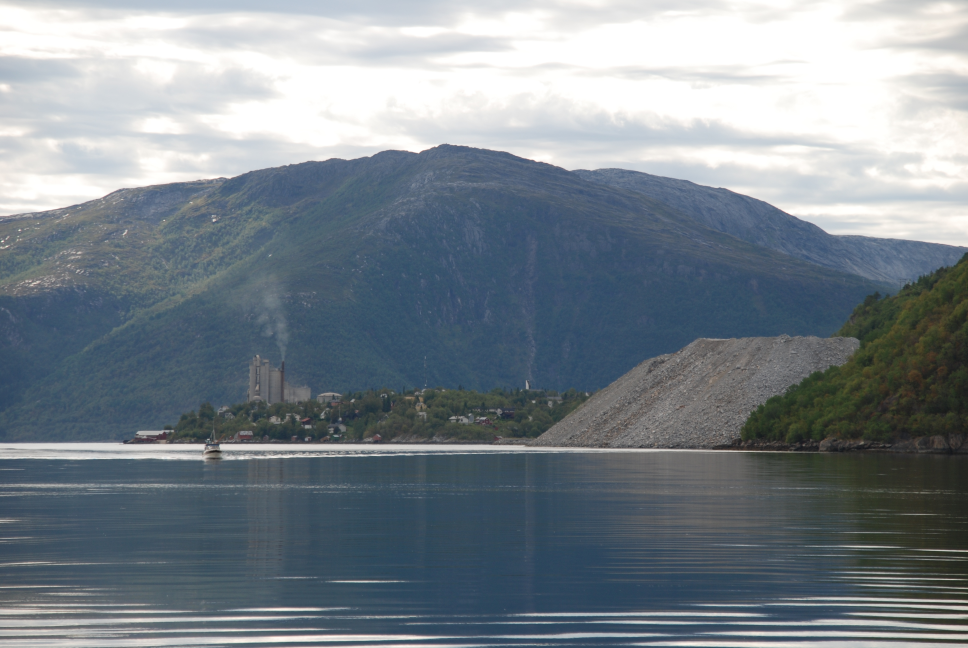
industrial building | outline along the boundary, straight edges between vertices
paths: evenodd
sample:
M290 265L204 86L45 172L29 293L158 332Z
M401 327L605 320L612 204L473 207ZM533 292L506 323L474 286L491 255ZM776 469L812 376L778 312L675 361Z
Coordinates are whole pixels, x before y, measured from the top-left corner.
M289 385L285 380L285 360L279 369L272 367L269 360L257 355L250 361L248 397L248 401L263 401L270 405L281 402L294 403L311 400L311 392L308 386L296 387Z

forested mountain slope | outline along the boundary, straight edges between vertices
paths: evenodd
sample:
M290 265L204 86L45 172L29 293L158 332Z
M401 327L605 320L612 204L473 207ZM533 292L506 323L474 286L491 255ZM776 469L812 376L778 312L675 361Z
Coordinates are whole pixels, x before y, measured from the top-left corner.
M904 288L895 296L881 300L874 294L861 303L837 335L860 338L862 347L845 365L812 375L783 396L772 398L752 414L743 429L743 439L758 438L791 442L829 437L862 438L871 441L890 441L905 437L963 434L968 430L968 255L953 267L941 269Z
M118 191L90 204L0 220L0 395L0 433L7 439L86 439L118 437L160 425L204 400L235 403L244 397L248 361L256 352L277 362L287 347L287 379L315 391L428 384L486 389L522 385L527 378L537 387L592 389L606 385L646 357L673 351L700 337L831 334L862 298L881 287L870 280L811 264L717 231L642 193L591 182L563 169L497 152L444 145L418 154L389 151L367 158L306 163L248 173L235 178Z
M797 258L899 287L941 267L954 264L968 249L961 247L913 241L856 236L837 236L829 234L817 226L790 215L763 201L721 188L711 188L686 181L619 169L602 169L593 171L576 171L583 179L640 192L687 214L706 226L752 243L783 252Z

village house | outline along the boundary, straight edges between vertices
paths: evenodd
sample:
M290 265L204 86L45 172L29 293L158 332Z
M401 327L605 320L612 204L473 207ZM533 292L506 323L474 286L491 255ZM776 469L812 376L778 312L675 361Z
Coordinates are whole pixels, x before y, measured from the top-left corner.
M168 434L169 430L164 430L160 431L137 431L135 437L132 442L137 443L167 443Z

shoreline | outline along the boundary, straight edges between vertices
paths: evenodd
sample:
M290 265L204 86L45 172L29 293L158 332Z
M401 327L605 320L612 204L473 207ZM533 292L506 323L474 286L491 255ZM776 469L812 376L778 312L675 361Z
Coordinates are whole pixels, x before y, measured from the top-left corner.
M821 441L811 440L791 444L785 442L754 439L744 441L738 438L730 444L715 446L714 450L737 451L806 452L824 453L869 452L904 454L949 454L968 455L968 435L934 435L900 440L890 443L866 441L862 439L841 439L830 437Z
M568 446L536 445L533 438L504 438L490 442L440 437L426 439L404 438L375 442L371 440L332 442L293 442L289 441L247 442L225 441L221 444L230 447L268 446L298 448L394 446L512 446L516 447L578 450L677 450L747 452L843 453L867 452L901 454L937 454L968 455L968 435L935 435L902 440L891 443L865 441L861 439L839 439L831 437L822 441L810 440L790 444L785 442L754 439L744 441L736 438L732 443L708 447L646 447ZM204 442L176 442L163 442L125 443L129 446L156 445L203 445Z

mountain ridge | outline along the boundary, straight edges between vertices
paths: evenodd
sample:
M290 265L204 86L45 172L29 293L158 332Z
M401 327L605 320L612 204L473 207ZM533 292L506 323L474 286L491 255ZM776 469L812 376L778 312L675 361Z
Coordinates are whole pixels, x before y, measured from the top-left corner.
M287 357L287 377L321 391L422 384L484 388L532 383L547 388L594 390L630 369L637 359L675 350L699 337L793 334L830 335L862 297L885 286L863 278L808 263L707 227L673 207L637 192L590 182L569 171L500 152L444 145L418 154L390 150L367 158L303 163L250 172L236 177L122 190L95 201L30 217L0 220L0 238L13 246L0 253L0 307L14 316L0 319L0 361L15 369L0 374L0 433L11 439L124 437L133 429L158 426L203 401L236 402L242 397L245 366L252 355Z
M749 242L789 254L797 258L892 285L895 289L943 266L955 264L968 249L963 247L898 239L885 239L853 235L831 235L815 225L797 218L763 201L722 188L707 187L687 181L620 169L600 169L595 171L579 170L574 172L587 180L640 192L676 208L707 226Z

